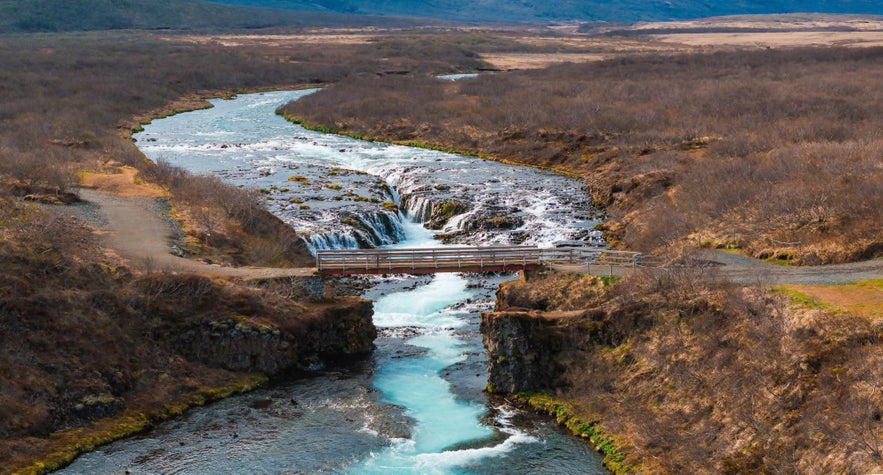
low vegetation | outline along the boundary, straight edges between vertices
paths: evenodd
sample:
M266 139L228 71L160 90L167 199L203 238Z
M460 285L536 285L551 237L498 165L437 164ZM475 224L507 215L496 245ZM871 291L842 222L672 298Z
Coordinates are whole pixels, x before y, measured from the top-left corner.
M513 161L573 172L585 178L597 204L607 210L606 237L618 247L644 251L665 251L665 247L710 243L739 247L752 256L789 261L794 264L814 264L862 260L882 255L883 243L877 231L883 218L881 155L879 101L868 100L883 93L883 87L876 77L883 72L883 49L814 49L727 52L658 57L632 57L595 63L559 65L542 70L490 75L452 83L425 77L352 77L284 108L286 115L337 130L396 141L418 141Z
M184 243L185 250L190 256L231 265L255 265L269 267L290 267L309 266L312 260L303 241L294 229L284 223L267 211L260 191L239 188L225 184L221 179L215 176L194 176L184 170L161 161L151 168L151 180L169 190L174 206L172 216L182 224L187 236Z
M1 197L0 262L4 271L0 274L0 377L5 382L0 388L0 473L6 473L57 450L69 454L65 462L78 453L70 448L84 441L54 435L59 429L78 429L85 435L101 437L89 429L91 421L120 414L151 414L145 418L161 417L167 404L189 404L190 397L241 381L244 375L218 365L204 363L183 351L182 330L213 320L235 319L246 325L272 325L291 335L305 330L321 313L274 292L213 281L201 276L158 273L136 273L105 258L88 227L79 222L55 217L35 204L22 203L12 197Z
M710 270L671 270L633 274L607 288L584 280L553 278L509 284L501 291L497 309L540 308L541 315L550 314L551 329L536 337L556 351L556 363L565 368L548 390L552 398L566 402L567 420L595 421L595 430L617 435L618 467L640 466L654 473L874 473L883 468L883 424L880 413L883 402L883 380L878 370L881 364L883 328L863 317L806 304L759 288L738 288L716 278ZM570 292L546 292L545 288L562 289L576 285L584 289L581 297L575 299Z

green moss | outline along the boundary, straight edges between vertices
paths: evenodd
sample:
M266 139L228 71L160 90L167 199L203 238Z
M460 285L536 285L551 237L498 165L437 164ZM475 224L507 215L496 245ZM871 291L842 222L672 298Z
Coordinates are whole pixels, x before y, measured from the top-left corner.
M385 209L390 210L388 211L398 212L399 210L398 206L392 201L383 201L381 206Z
M160 410L150 412L126 411L117 416L98 420L86 427L73 429L52 434L51 452L36 460L32 461L30 465L12 470L12 473L31 474L43 474L57 470L69 464L79 455L93 450L102 445L148 430L160 422L179 415L191 407L203 405L220 399L250 391L266 384L268 380L267 376L259 373L243 374L236 380L224 386L208 388L203 388L196 392L185 395L177 400L164 404Z
M625 463L626 455L621 443L614 437L605 433L599 422L586 422L575 416L571 409L564 403L545 393L538 392L518 393L515 398L520 402L556 417L557 422L568 428L573 434L589 440L597 451L603 455L603 464L615 474L634 474L643 471L640 466Z
M458 214L468 211L468 206L464 203L454 200L450 200L445 202L433 210L433 218L439 218L448 219Z
M353 218L345 217L341 219L341 223L348 225L352 227L362 227L362 223L355 219Z
M330 189L334 190L338 190L342 189L342 186L340 184L330 183L325 183L324 187Z
M303 185L309 185L309 181L306 177L299 175L292 175L287 178L288 182L289 181L297 182Z

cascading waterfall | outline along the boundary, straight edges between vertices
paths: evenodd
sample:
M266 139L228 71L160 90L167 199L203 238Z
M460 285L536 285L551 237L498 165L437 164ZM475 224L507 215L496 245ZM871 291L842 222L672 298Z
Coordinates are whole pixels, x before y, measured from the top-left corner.
M313 233L303 238L311 252L322 249L346 249L373 248L395 244L405 239L404 221L405 217L396 212L382 210L373 212L355 213L347 213L344 224L348 224L348 228Z
M192 411L187 417L136 440L118 442L80 459L64 473L115 473L124 469L139 473L198 471L209 473L237 472L277 473L281 470L345 473L605 473L589 447L559 432L555 424L491 405L484 393L486 360L478 330L479 313L493 308L493 291L504 278L440 274L429 280L398 277L381 281L364 296L375 301L375 323L381 331L370 372L295 382ZM418 224L431 218L434 207L455 200L469 204L469 209L449 220L443 229L462 243L483 244L522 241L546 246L559 239L594 239L592 208L578 183L556 174L432 151L367 142L307 131L274 115L275 107L312 91L293 91L245 95L231 101L213 100L214 108L156 120L136 136L143 152L152 159L163 159L196 173L214 173L235 184L263 189L270 210L304 233L313 249L373 246L438 246L431 233ZM510 228L469 229L491 213L517 214ZM267 411L253 401L284 401L297 399L298 405L275 403Z
M422 223L428 221L433 211L433 201L424 196L413 194L407 194L403 200L402 206L407 212L407 214L415 220Z

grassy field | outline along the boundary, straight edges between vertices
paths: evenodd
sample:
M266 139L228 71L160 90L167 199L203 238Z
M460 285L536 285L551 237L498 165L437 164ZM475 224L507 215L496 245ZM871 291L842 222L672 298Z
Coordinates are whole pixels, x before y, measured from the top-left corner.
M838 285L791 285L781 286L786 290L796 293L798 301L806 302L810 306L818 306L826 309L839 311L867 319L872 323L883 320L883 280L868 280L850 284Z

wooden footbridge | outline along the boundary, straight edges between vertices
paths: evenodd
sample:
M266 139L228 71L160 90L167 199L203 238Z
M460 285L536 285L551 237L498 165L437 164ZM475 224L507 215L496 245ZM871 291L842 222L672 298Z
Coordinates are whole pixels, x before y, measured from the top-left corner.
M406 273L411 274L431 274L443 272L495 272L529 270L544 265L586 266L586 271L591 272L593 266L602 266L598 270L609 270L612 276L615 269L650 266L655 264L649 257L639 253L623 251L616 251L594 247L577 247L542 249L535 246L489 246L485 247L460 247L395 249L319 250L316 256L317 266L320 272L331 275L384 274Z

